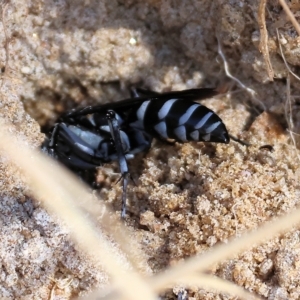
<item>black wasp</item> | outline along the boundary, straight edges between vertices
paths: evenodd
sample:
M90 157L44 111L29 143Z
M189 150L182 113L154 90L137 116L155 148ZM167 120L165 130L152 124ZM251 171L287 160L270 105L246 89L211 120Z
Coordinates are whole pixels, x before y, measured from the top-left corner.
M193 89L159 94L151 91L141 90L133 90L131 98L114 103L86 107L68 112L60 118L52 130L49 137L42 146L43 150L74 170L81 170L94 169L105 163L116 160L119 162L120 170L123 180L123 188L121 216L125 218L126 210L126 193L129 176L127 160L133 158L135 154L150 149L153 137L165 141L171 139L182 143L190 141L198 141L222 143L229 143L229 135L224 124L218 115L206 107L194 101L211 97L217 94L216 90L209 88L202 89Z

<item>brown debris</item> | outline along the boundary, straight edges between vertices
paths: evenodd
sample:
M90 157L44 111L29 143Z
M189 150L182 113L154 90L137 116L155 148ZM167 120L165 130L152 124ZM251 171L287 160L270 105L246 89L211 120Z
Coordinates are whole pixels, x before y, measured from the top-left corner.
M260 143L271 144L278 143L278 142L282 143L286 143L288 139L288 136L286 132L281 124L278 120L278 117L273 114L267 112L263 112L262 114L258 116L252 124L249 130L256 138L256 139L260 141Z

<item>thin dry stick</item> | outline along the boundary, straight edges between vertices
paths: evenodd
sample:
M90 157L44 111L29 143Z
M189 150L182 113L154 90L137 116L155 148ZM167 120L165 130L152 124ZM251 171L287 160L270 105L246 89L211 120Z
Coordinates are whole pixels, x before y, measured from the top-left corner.
M266 66L268 76L270 81L273 81L274 75L274 73L270 59L268 45L268 34L266 26L265 18L266 2L268 0L261 0L259 5L258 14L258 22L260 29L260 41L259 48L263 55Z
M194 287L203 288L209 290L214 290L220 293L225 293L232 296L238 297L241 299L255 299L257 300L261 298L247 291L243 288L233 283L211 275L207 274L202 274L196 273L198 274L186 274L182 276L180 280L176 283L187 288L196 288ZM88 295L87 294L87 298L81 297L77 300L82 300L86 299L93 300L98 300L101 293L100 291L94 291ZM123 298L119 295L113 294L109 294L109 295L100 299L107 300L120 300ZM168 286L164 287L168 289Z
M112 251L109 250L110 247L103 237L100 241L95 230L90 223L78 210L75 203L70 203L68 188L70 188L72 181L62 177L65 172L52 163L51 167L47 168L47 162L45 165L45 159L42 159L38 153L33 153L22 144L22 154L32 159L27 160L22 159L18 154L19 144L11 141L5 132L1 132L2 147L9 156L13 157L14 160L27 176L29 182L34 183L34 193L39 199L43 199L43 195L47 194L51 201L45 203L48 208L56 212L60 217L66 221L73 230L73 234L85 252L87 252L98 264L98 259L101 260L101 263L114 278L116 282L116 287L122 287L126 284L131 293L127 293L122 289L123 293L132 299L154 299L152 292L146 289L143 290L143 283L141 287L141 279L134 276L132 272L125 271L115 262L118 261L110 258ZM230 283L223 282L224 291L242 297L249 298L250 294ZM72 183L71 191L77 195L72 197L76 201L80 198L88 199L90 195L86 195L82 187L80 192ZM204 279L206 285L210 285L219 290L218 286ZM37 163L36 170L32 166L34 161ZM46 171L47 170L47 177L41 175ZM99 257L96 258L95 253L98 253ZM134 283L135 288L129 285ZM202 287L201 281L197 283ZM51 294L53 297L54 288ZM2 125L2 130L6 127ZM49 189L49 184L52 187ZM118 275L121 278L117 279Z
M294 126L292 116L292 110L291 99L290 82L290 75L289 73L287 77L286 88L286 99L287 99L285 107L285 117L288 124L288 128L289 130L293 130Z
M289 8L285 1L286 0L279 0L279 2L285 11L288 17L292 23L298 34L300 37L300 26L296 19L294 15Z
M296 141L294 136L293 129L294 127L292 115L291 97L290 86L290 77L289 73L287 77L286 90L286 98L285 113L285 117L288 124L288 131L290 135L293 145L295 149L298 160L299 162L300 160L300 158L297 149ZM288 105L288 109L287 107Z
M7 2L4 4L2 4L2 22L3 28L5 39L5 51L6 55L5 72L8 73L9 71L9 42L7 30L5 20L5 16L8 6L9 3Z
M293 228L297 224L300 222L300 210L299 208L294 211L274 221L269 222L263 225L258 229L244 235L240 238L230 241L226 244L219 245L215 247L208 252L200 256L191 258L182 263L177 264L175 267L170 268L163 273L159 274L151 279L151 285L157 292L163 290L165 286L169 286L172 284L176 284L181 278L195 272L204 272L213 265L221 262L227 259L232 258L243 251L251 248L256 244L264 242L272 238L281 233Z
M211 290L215 290L222 293L226 293L226 294L248 300L253 299L261 299L260 297L256 296L237 285L231 282L222 279L217 277L206 274L202 274L200 275L188 275L183 277L183 281L179 283L187 287L193 287L197 286L203 288Z
M97 231L91 222L82 212L77 203L85 201L87 203L91 197L82 184L57 164L44 157L40 153L31 150L23 143L18 142L9 133L10 131L2 120L0 135L1 142L0 147L5 153L22 170L31 189L36 198L42 200L45 207L53 212L63 220L72 229L71 233L73 237L77 242L79 246L99 268L104 268L111 277L115 285L122 294L128 299L141 299L156 300L156 296L142 278L136 273L125 267L125 262L121 263L120 257L106 238ZM22 155L18 152L22 148Z
M293 130L294 126L292 116L291 98L290 93L290 76L288 73L287 80L286 96L287 98L285 108L285 114L286 120L288 124L288 131L290 135L293 145L295 149L298 160L300 163L300 157L298 152L295 138ZM287 104L289 105L289 109L287 109Z
M287 79L287 103L289 106L289 110L288 112L287 105L285 105L285 115L288 125L288 131L290 134L291 139L296 151L297 151L297 147L296 145L295 134L293 131L294 126L292 116L292 110L290 92L290 78L288 74ZM280 41L278 29L276 29L278 43L281 55L285 65L289 73L293 75L296 79L300 81L300 77L293 72L287 62L284 54L282 48ZM297 156L299 161L300 161L300 157L298 153L299 152L297 152Z
M281 42L280 44L280 39L279 35L278 28L276 28L277 36L278 43L281 55L287 69L296 79L300 81L300 77L292 71L286 60L285 56L283 52Z
M231 74L228 63L222 49L220 40L218 36L217 35L218 47L218 53L221 57L223 61L225 73L227 77L231 78L234 81L244 90L250 94L252 98L262 106L263 110L266 110L266 107L263 102L259 100L256 96L257 95L256 91L250 88L245 85L237 78Z

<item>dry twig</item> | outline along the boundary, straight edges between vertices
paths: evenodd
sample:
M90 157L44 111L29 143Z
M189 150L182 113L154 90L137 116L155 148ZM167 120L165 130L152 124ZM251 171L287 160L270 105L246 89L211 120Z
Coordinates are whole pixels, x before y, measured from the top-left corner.
M290 74L292 74L296 79L300 81L300 77L292 71L286 60L285 56L284 55L280 41L280 39L278 29L276 29L277 34L277 38L280 51L281 55L286 67Z
M252 98L262 106L263 110L266 110L266 107L262 101L261 101L256 97L257 95L256 91L248 87L239 80L239 79L232 75L229 69L228 63L222 49L221 44L221 43L218 36L217 35L218 47L218 53L221 57L223 61L224 67L224 68L226 75L227 76L233 80L244 90L250 94Z
M297 149L295 137L295 133L293 131L294 125L292 115L291 95L290 90L290 78L289 74L293 75L296 79L300 81L300 77L293 72L288 64L284 55L280 41L278 29L276 29L277 34L277 38L281 56L287 69L289 73L287 77L287 101L285 107L285 116L288 126L288 131L290 134L291 139L294 146L297 152ZM300 157L297 153L298 160L300 161Z
M261 0L259 5L258 14L258 22L260 29L260 41L259 48L262 54L263 54L264 60L266 64L266 67L268 75L270 81L273 81L274 75L274 73L270 59L268 45L268 34L266 26L265 18L266 0Z
M1 148L14 162L23 172L30 187L36 198L41 200L45 207L50 211L54 213L68 224L72 231L72 236L77 243L78 247L93 261L95 266L99 267L99 270L104 268L110 276L118 290L121 290L124 296L128 299L134 299L138 300L143 299L154 300L156 297L152 290L139 275L136 271L130 270L120 261L107 237L96 229L93 223L83 211L80 206L88 207L94 206L94 211L102 204L93 205L93 199L82 183L78 182L74 177L65 170L53 162L49 163L49 159L44 157L39 153L33 152L23 143L12 138L9 133L10 131L1 118L1 129L0 134L2 142ZM44 171L48 168L47 177L42 175ZM18 154L19 149L22 149L23 157ZM135 282L136 286L132 289L131 282ZM65 187L72 187L72 191L64 188ZM103 215L109 213L103 210ZM30 158L25 160L24 156ZM32 167L40 165L37 168ZM105 219L108 220L109 216Z
M286 0L279 0L279 2L282 7L286 13L288 17L292 23L298 34L300 37L300 26L296 19L294 15L289 8L285 1Z

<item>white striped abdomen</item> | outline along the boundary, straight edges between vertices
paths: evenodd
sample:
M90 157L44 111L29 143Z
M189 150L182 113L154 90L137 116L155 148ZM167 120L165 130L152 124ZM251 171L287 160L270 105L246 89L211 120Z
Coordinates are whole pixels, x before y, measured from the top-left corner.
M220 118L213 111L198 103L191 101L186 101L183 99L177 99L175 98L163 101L144 101L136 111L135 117L136 117L135 121L130 124L133 128L137 128L162 139L174 139L179 142L196 141L200 141L224 143L229 143L229 137L226 127Z

